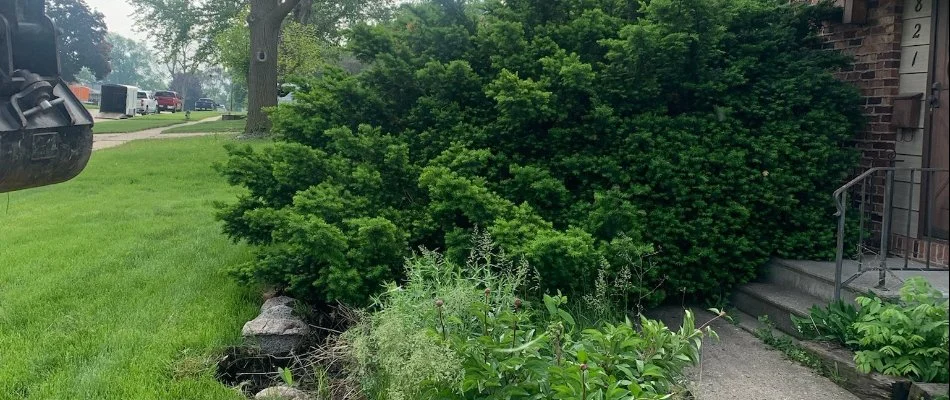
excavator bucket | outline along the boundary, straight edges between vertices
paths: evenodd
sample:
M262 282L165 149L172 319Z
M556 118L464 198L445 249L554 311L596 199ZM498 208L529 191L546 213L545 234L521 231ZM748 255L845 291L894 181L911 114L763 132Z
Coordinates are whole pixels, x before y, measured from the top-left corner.
M45 0L0 0L0 193L58 183L73 178L84 169L91 155L93 118L61 79L60 72L57 32L52 22L45 14Z

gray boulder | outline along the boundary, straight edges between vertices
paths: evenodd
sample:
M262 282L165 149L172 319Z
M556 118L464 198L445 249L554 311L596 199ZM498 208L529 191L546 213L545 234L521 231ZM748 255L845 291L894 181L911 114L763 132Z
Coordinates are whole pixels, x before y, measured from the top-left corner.
M266 309L261 312L260 316L265 316L273 318L298 319L294 315L294 311L291 307L284 305L276 305Z
M301 390L284 386L273 387L267 388L259 392L255 395L255 399L262 400L311 400L311 397Z
M273 307L278 306L284 306L294 308L298 300L287 296L278 296L267 299L261 307L261 311L262 313Z
M293 309L285 305L273 305L262 312L259 316L245 324L242 330L242 334L247 341L258 346L263 354L274 355L284 355L292 352L301 346L310 332L310 327L301 319L293 315Z

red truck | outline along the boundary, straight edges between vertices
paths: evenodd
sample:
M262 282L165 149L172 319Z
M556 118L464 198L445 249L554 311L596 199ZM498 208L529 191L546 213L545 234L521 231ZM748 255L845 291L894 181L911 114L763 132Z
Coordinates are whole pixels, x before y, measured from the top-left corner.
M179 111L183 111L183 102L181 96L177 93L173 91L157 91L154 96L158 104L157 108L158 112L165 111L170 111L174 113Z

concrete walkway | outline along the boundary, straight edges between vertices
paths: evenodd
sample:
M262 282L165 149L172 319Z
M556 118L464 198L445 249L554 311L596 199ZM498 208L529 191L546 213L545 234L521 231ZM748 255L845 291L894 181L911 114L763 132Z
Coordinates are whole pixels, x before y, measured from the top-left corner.
M212 133L194 133L172 134L162 134L163 131L178 127L193 125L204 122L219 120L221 116L217 116L175 125L127 133L103 134L97 134L93 135L93 151L115 147L134 140L149 139L159 139L189 137L208 135Z
M753 335L725 320L717 320L711 325L721 340L708 339L704 341L702 366L689 369L687 373L690 380L690 389L696 398L702 400L736 399L751 400L859 400L859 398L811 370L785 358L783 354L770 348ZM647 314L652 318L660 319L674 330L680 326L684 311L678 307L663 307ZM715 317L707 311L694 309L698 326Z

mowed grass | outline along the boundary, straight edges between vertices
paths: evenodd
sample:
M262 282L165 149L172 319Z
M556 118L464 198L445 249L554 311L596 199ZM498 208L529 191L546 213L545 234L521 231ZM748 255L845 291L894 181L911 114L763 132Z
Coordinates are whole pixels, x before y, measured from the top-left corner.
M231 138L224 136L166 140L138 141L95 153L86 171L72 181L63 184L0 195L0 399L102 400L243 399L236 391L216 382L213 375L212 364L222 348L240 342L241 325L255 316L260 303L254 291L235 283L224 270L250 259L248 248L230 243L220 232L220 224L214 220L213 202L233 200L236 193L212 168L212 163L226 158L222 145Z
M243 132L246 125L246 120L231 120L227 121L219 120L217 121L211 121L185 126L171 128L163 131L162 133L216 133Z
M165 127L192 121L196 121L215 116L221 113L214 111L197 111L191 113L190 119L186 121L185 112L180 112L176 113L164 112L160 114L153 114L142 116L137 116L129 119L101 121L94 123L93 132L97 134L112 133L129 133L149 129Z

